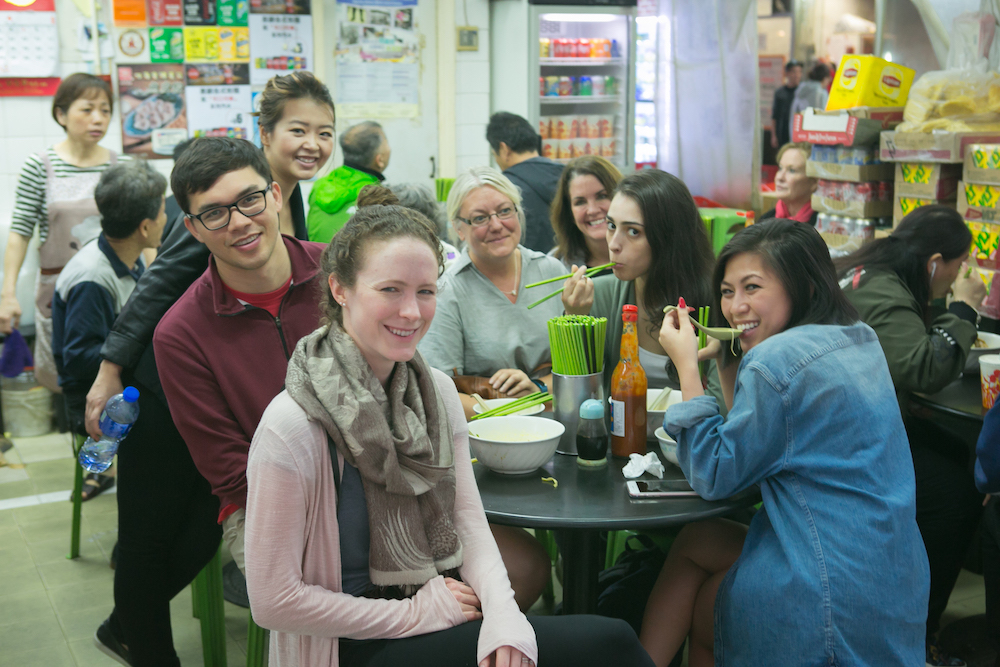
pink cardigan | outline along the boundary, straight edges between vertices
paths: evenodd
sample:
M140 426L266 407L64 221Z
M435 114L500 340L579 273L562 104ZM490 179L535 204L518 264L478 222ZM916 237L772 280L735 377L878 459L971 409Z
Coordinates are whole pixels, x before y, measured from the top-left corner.
M246 566L248 591L255 623L271 630L269 664L273 667L335 667L339 664L338 639L404 638L443 630L466 622L459 605L438 575L407 600L375 600L343 594L335 486L325 432L283 391L268 405L252 441L247 469ZM481 598L484 616L477 647L477 663L505 644L514 647L537 663L537 648L533 629L518 608L500 554L488 526L472 470L466 421L453 381L438 370L433 371L451 421L455 445L456 477L455 523L463 546L462 578Z

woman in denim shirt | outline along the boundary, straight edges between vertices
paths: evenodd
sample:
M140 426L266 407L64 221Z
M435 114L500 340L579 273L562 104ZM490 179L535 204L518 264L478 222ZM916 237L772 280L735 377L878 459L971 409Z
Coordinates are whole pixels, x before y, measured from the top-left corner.
M925 551L915 521L915 482L906 439L884 355L873 330L860 321L838 287L826 246L813 227L779 219L741 231L720 254L714 276L717 310L738 329L744 359L719 371L730 412L724 420L714 398L704 396L698 374L697 338L687 317L665 317L659 339L678 367L685 402L669 408L664 427L677 438L679 463L692 487L705 499L722 499L759 483L764 503L745 536L728 521L692 525L682 533L658 581L645 614L642 639L658 665L666 664L690 628L692 640L689 665L712 664L721 665L832 665L911 666L921 664L929 577Z

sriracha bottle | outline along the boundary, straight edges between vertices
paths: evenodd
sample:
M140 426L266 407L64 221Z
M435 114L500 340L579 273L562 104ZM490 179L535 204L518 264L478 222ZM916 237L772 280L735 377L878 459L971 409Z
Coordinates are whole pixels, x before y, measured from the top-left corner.
M613 373L611 384L611 448L613 456L626 458L633 453L644 455L646 451L646 404L647 382L646 375L639 362L636 324L638 317L637 307L633 305L625 305L622 312L623 324L620 352L620 359Z

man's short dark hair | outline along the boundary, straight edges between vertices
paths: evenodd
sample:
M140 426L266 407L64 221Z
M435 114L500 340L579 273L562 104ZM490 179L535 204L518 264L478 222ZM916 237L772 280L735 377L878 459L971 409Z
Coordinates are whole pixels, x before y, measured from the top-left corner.
M96 187L94 196L100 213L102 229L107 237L115 239L123 239L132 235L144 219L156 220L159 213L166 187L166 178L144 161L120 163L105 170Z
M347 129L341 136L339 141L344 158L344 163L370 169L374 167L374 161L386 138L382 127L379 123L372 121L363 121Z
M207 191L224 175L250 166L269 184L273 181L271 170L262 151L246 140L224 137L200 137L186 149L175 163L171 176L171 187L173 194L184 213L190 214L190 196Z
M788 62L784 67L784 71L787 73L796 67L803 67L802 63L798 61L793 59Z
M495 152L499 152L501 141L514 153L538 152L540 145L540 136L526 119L518 115L507 112L497 112L491 116L487 127L486 136L488 143Z
M826 78L831 76L830 68L825 64L820 62L815 64L808 73L808 79L814 81L821 82L825 80Z

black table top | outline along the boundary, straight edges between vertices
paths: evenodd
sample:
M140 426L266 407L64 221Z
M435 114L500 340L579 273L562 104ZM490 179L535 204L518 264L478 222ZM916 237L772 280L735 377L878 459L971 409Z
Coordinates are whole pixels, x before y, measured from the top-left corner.
M474 464L475 476L488 519L495 523L529 528L622 530L670 526L725 515L736 509L754 504L761 498L757 489L753 488L726 500L710 502L697 497L636 500L629 499L621 469L628 460L609 458L608 465L598 469L583 469L576 463L576 457L557 453L544 467L528 475L512 476L495 473L479 463ZM680 469L665 462L664 479L684 479ZM558 488L540 480L544 477L554 477L558 482ZM645 474L641 480L656 479ZM651 450L658 445L650 443Z
M978 373L970 373L964 375L935 394L926 394L916 393L912 394L912 401L925 407L943 412L953 416L982 422L987 410L982 407L982 403L980 377Z

